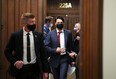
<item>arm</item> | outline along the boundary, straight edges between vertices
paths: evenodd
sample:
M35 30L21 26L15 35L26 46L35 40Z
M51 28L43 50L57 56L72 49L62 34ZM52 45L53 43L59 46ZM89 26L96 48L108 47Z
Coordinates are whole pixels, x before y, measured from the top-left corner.
M15 36L16 35L12 34L7 44L4 52L7 59L13 66L16 61L17 61L14 57L13 53L15 46Z
M48 51L48 52L56 54L56 48L52 48L52 42L51 37L51 33L49 32L44 42L44 43L46 47L46 51Z
M16 32L12 34L11 35L11 36L8 42L8 45L7 43L4 53L5 51L5 55L7 59L10 63L11 65L16 67L18 69L22 68L23 64L23 61L21 60L16 59L20 56L17 56L16 58L16 54L20 55L18 54L20 51L16 49L19 48L20 48L19 41L17 41L18 36L17 36ZM18 45L19 45L19 46L18 47Z
M72 34L69 30L68 39L68 41L67 50L70 54L72 50Z
M68 42L68 48L67 46L68 49L67 50L70 57L70 63L75 62L75 59L76 53L72 51L72 35L70 31L69 30L69 34L68 37L69 35L68 39L69 37Z
M43 73L44 72L48 72L49 70L47 58L47 53L45 49L45 47L43 41L43 35L41 34L40 38L41 36L40 41L40 55L42 66Z

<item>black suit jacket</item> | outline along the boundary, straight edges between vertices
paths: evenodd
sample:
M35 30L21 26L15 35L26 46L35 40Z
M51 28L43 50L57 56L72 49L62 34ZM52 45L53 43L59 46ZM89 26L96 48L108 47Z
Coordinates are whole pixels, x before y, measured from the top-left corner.
M5 49L5 54L7 59L10 63L10 72L14 72L10 74L15 76L18 70L16 69L14 65L17 60L23 60L23 30L22 29L18 31L13 33L12 34L7 45ZM33 33L34 39L35 51L37 59L36 60L37 62L36 63L38 64L38 68L41 68L38 70L41 70L41 72L48 72L48 65L47 58L44 45L43 40L43 35L39 32L35 31L31 32Z
M73 41L72 50L78 54L79 50L79 40L77 40L77 36L81 37L80 36L80 34L78 33L76 33L73 39Z

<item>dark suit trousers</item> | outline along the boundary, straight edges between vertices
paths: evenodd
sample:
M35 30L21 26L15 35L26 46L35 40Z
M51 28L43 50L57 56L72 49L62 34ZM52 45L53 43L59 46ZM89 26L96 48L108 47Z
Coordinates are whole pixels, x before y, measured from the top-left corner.
M65 61L65 63L62 58L61 58L59 66L56 68L52 67L52 71L54 78L55 79L67 79L67 74L68 66L68 62Z
M39 79L39 70L37 69L39 69L36 64L32 65L24 65L19 71L16 77L16 79Z

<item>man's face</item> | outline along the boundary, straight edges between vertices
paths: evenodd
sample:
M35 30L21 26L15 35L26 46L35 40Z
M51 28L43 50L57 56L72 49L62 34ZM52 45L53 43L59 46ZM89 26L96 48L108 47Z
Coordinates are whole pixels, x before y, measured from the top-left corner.
M47 26L49 27L51 23L52 22L47 22Z
M35 20L35 18L30 18L32 19L28 19L26 27L29 31L34 31L36 27Z
M32 25L35 24L35 18L30 18L27 22L28 25Z

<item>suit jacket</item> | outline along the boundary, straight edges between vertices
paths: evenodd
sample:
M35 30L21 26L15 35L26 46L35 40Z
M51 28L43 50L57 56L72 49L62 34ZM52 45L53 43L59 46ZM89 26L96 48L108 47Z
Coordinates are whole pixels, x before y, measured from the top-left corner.
M7 59L10 63L10 72L14 72L12 73L11 74L11 75L16 76L15 72L16 74L18 70L17 71L14 65L14 63L18 60L23 60L23 30L22 29L18 31L13 33L12 34L7 45L5 49L5 54ZM37 57L36 62L38 65L38 69L40 70L41 68L41 72L48 72L48 65L47 58L45 50L45 47L43 41L43 35L40 33L36 31L31 32L33 33L34 39L35 50L36 56Z
M50 58L51 56L50 61L50 65L54 67L58 67L59 63L60 63L60 59L61 55L57 53L56 52L56 48L59 47L58 39L57 32L58 31L54 30L50 32L49 32L44 42L46 47L46 49L50 54ZM64 34L65 44L66 50L66 54L63 59L62 62L69 62L69 58L70 60L68 53L69 52L71 52L71 47L72 39L72 35L70 31L68 30L64 30Z
M81 36L80 35L79 33L76 33L73 39L73 41L72 50L78 54L79 50L79 40L77 40L77 36Z

